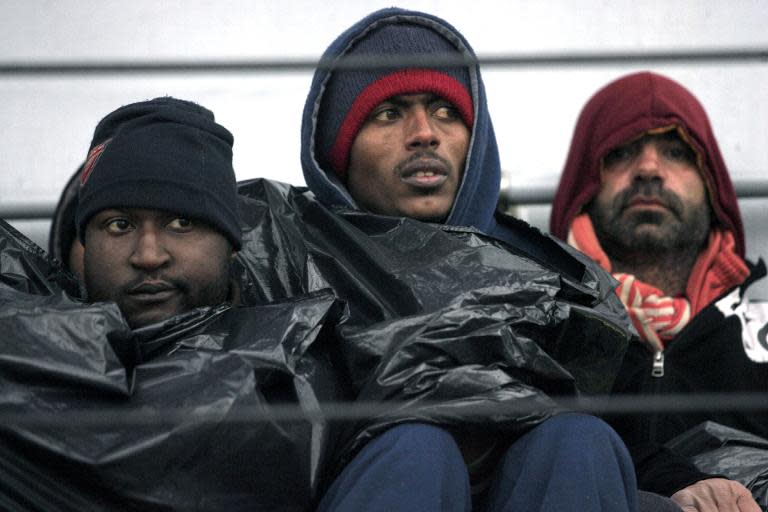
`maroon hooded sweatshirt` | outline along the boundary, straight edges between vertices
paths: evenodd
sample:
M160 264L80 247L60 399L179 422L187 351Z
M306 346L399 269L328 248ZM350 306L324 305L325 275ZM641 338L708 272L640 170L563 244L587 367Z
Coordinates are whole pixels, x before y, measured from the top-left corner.
M641 72L622 77L599 90L583 108L577 123L565 166L553 203L550 221L550 232L565 241L574 218L582 212L601 188L601 161L608 152L649 132L667 128L677 130L696 152L715 217L722 228L733 233L736 254L743 259L745 254L744 230L735 192L706 113L697 99L681 85L665 77L649 72ZM722 383L700 368L708 369L714 356L730 363L738 361L739 372L722 377L732 383L730 391L764 390L765 371L761 364L745 362L738 322L728 321L731 330L725 329L722 315L711 308L699 320L695 329L688 329L686 342L681 345L676 341L672 348L686 353L682 361L672 357L675 368L662 380L654 381L650 371L651 353L639 344L630 345L616 389L617 393L686 392ZM699 472L688 459L661 445L688 427L688 423L699 421L698 417L682 419L675 415L648 414L618 419L612 423L626 440L634 459L641 488L669 495L699 480L715 476ZM727 425L764 435L762 415L735 414L728 416L713 416L715 420Z
M678 128L697 153L715 216L723 228L732 232L736 243L736 253L743 259L745 255L744 230L735 192L705 110L696 98L685 88L668 78L649 72L640 72L623 77L609 84L597 92L583 108L577 123L566 162L553 203L550 220L550 233L565 241L572 221L597 194L601 185L600 171L603 157L611 150L641 136L650 130L672 127Z

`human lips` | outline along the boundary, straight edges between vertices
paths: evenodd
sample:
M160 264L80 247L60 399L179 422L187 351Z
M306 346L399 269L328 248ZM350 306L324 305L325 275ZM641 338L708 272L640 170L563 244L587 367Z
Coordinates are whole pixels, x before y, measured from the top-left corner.
M448 178L449 171L446 164L440 160L435 158L422 158L408 163L400 169L400 178L405 182L415 187L422 188L436 188L443 184Z
M178 292L178 288L172 284L165 281L145 281L128 289L126 293L129 297L135 301L147 303L159 302L163 302L169 299Z
M633 209L670 209L669 205L664 201L658 197L637 195L626 201L624 209L626 210Z

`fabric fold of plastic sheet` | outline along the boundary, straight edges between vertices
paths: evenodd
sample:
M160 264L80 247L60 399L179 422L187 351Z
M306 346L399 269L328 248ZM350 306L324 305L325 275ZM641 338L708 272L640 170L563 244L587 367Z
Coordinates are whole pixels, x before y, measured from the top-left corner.
M0 510L306 510L314 500L334 440L327 424L318 414L320 403L344 398L327 357L328 325L334 325L344 310L331 293L322 291L270 305L231 308L225 305L193 310L158 324L131 332L115 304L86 304L64 293L57 283L69 278L24 238L0 220L0 445ZM287 422L270 420L268 411L276 404L291 404L315 414L312 421Z
M667 443L668 447L678 453L689 458L698 470L710 474L721 475L741 483L749 489L762 510L768 511L768 439L710 421L707 421L676 437Z
M348 313L335 330L356 400L395 402L410 412L393 418L386 415L346 426L345 449L338 454L341 468L367 440L396 422L420 420L437 423L465 435L499 436L511 440L559 411L553 396L609 393L632 331L622 305L613 292L614 281L594 265L531 228L532 241L552 247L552 261L562 260L562 268L580 269L571 275L515 252L514 248L473 229L445 226L342 209L329 210L316 201L308 190L259 179L240 184L245 244L239 258L241 276L252 302L271 300L328 288L347 303ZM499 403L499 411L491 417L473 417L469 409L477 403ZM518 412L501 406L525 402L542 405L536 412Z

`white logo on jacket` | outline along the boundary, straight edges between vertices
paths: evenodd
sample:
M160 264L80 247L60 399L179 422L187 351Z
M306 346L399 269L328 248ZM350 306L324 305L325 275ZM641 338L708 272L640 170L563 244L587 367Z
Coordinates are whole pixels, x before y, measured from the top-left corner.
M740 296L740 289L737 288L714 304L726 318L735 314L739 320L742 328L742 340L745 352L752 361L759 363L768 363L768 302L750 302L748 298Z

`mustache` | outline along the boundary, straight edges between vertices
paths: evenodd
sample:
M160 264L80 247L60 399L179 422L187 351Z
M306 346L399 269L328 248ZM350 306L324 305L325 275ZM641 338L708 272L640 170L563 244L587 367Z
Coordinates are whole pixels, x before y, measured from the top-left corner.
M398 163L394 169L397 174L401 174L404 168L413 163L420 160L431 159L439 161L445 168L449 172L453 170L450 162L446 159L440 156L435 152L431 150L427 150L425 151L418 151L411 155L406 159Z
M621 192L614 198L613 205L617 212L622 212L629 206L631 201L638 197L656 200L672 211L678 218L682 215L684 208L683 204L679 197L674 193L663 188L661 181L651 180L646 181L636 181L627 189Z

